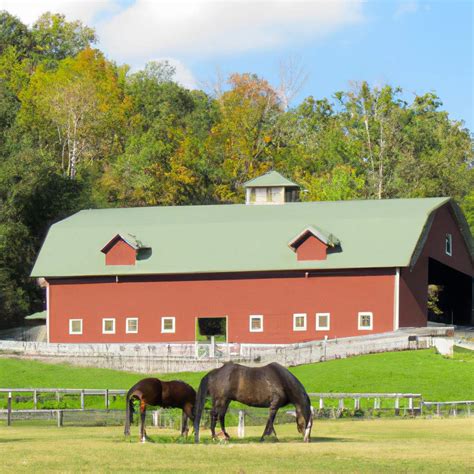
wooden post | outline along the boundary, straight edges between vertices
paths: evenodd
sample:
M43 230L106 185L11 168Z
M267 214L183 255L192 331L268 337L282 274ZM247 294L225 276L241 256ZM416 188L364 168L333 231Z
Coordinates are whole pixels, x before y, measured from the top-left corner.
M411 397L408 399L409 405L410 414L413 415L414 411L413 410L413 398Z
M209 349L209 356L210 358L214 358L215 356L215 336L211 336L211 341Z
M243 410L239 410L239 414L238 431L238 438L244 438L245 434L245 413Z
M324 399L321 397L319 400L319 409L323 409L324 407Z
M153 425L154 427L158 427L158 411L156 410L155 409L152 413Z
M399 416L400 412L400 401L399 397L396 397L395 400L395 415L398 416Z
M38 403L37 394L37 390L34 390L33 393L34 409L37 410L37 401Z
M458 405L454 404L452 406L452 413L455 418L457 415L457 406Z
M10 392L8 392L7 411L7 426L11 426L12 422L12 393Z
M470 405L472 404L468 403L467 404L467 411L469 418L471 415L471 410Z
M380 408L380 398L376 397L374 400L374 410L379 410Z
M80 394L81 410L84 410L85 408L85 396L84 389L82 389Z
M344 408L344 399L342 398L340 398L338 404L338 408L341 410L345 409Z
M355 399L354 397L354 410L359 410L360 408L360 398L356 397Z
M58 427L62 427L63 425L63 410L57 410L57 425Z
M440 409L440 405L438 402L437 407L437 416L440 416L441 414Z
M106 388L104 393L105 401L105 407L108 411L109 407L109 390L107 389Z
M60 401L60 392L58 391L56 391L56 399L59 404Z

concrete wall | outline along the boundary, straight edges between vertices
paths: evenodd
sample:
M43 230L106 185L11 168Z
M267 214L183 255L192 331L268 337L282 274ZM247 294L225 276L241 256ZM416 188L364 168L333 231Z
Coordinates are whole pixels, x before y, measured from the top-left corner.
M206 353L201 357L195 356L200 350L195 344L54 344L13 341L0 341L0 349L2 353L54 363L67 362L78 366L106 368L147 373L159 373L210 370L229 360L255 366L263 365L275 361L287 366L291 366L378 352L423 349L433 346L437 337L453 336L452 328L413 328L382 334L285 345L231 344L217 344L215 358L206 357ZM418 341L409 341L409 336L416 336Z

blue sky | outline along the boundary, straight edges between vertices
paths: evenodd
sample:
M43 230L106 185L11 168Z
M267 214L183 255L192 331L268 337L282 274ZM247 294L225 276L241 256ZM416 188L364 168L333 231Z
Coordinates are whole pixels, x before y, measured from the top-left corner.
M350 81L366 80L373 85L389 84L402 87L407 101L415 95L434 90L439 95L452 119L465 121L467 127L474 131L474 80L473 43L474 3L470 1L381 1L363 2L355 0L298 1L270 0L264 2L239 0L233 2L221 0L168 1L154 0L41 0L0 0L0 5L30 24L44 10L64 12L69 19L77 18L96 28L100 39L99 47L112 59L130 64L134 69L140 68L149 60L168 58L177 68L179 81L190 87L200 87L215 81L217 70L224 77L232 72L254 72L279 85L279 62L295 57L309 76L293 103L299 103L305 96L330 97L335 91L349 88Z

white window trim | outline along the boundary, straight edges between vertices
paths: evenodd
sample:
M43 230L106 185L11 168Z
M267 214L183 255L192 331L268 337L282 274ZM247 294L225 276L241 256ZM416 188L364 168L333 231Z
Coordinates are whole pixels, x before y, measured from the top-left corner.
M373 328L373 314L374 313L365 311L363 312L359 312L358 315L358 330L372 330ZM370 322L371 322L370 326L361 326L361 317L368 315L370 316Z
M114 318L103 318L102 321L102 333L105 334L115 334L116 330L116 319ZM105 329L106 321L113 321L113 329L108 331Z
M294 313L293 316L293 331L306 331L307 329L307 314L305 313ZM296 319L299 317L304 317L304 326L302 327L296 327Z
M316 330L319 331L329 331L330 329L330 313L316 313ZM322 316L327 316L327 319L328 325L323 327L324 326L320 326L319 321L319 317Z
M169 316L166 316L161 318L161 333L175 333L176 324L175 319L177 318ZM165 329L164 324L165 320L166 320L168 319L172 320L172 325L173 325L172 329Z
M451 256L452 256L453 247L453 243L452 234L448 233L446 234L445 245L445 251L446 255ZM448 240L449 242L449 253L448 250Z
M139 319L135 317L131 318L126 318L126 333L129 334L136 334L138 333L139 323ZM129 330L129 321L136 321L136 330Z
M252 332L263 332L264 330L264 326L263 315L250 315L249 318L249 331ZM256 329L252 328L252 320L254 319L258 319L260 322L260 328Z
M83 333L83 320L81 319L69 319L69 334L72 335L82 335ZM79 321L81 326L81 328L79 332L76 332L72 331L72 323L78 321Z

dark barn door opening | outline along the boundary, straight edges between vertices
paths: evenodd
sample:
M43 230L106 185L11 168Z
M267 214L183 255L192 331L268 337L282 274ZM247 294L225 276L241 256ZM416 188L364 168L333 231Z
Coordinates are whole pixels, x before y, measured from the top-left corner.
M197 341L210 341L213 335L215 342L227 342L227 317L197 317L196 338Z
M462 325L468 325L473 324L472 317L472 278L468 275L453 269L431 258L430 257L429 262L428 287L428 320L447 324Z

